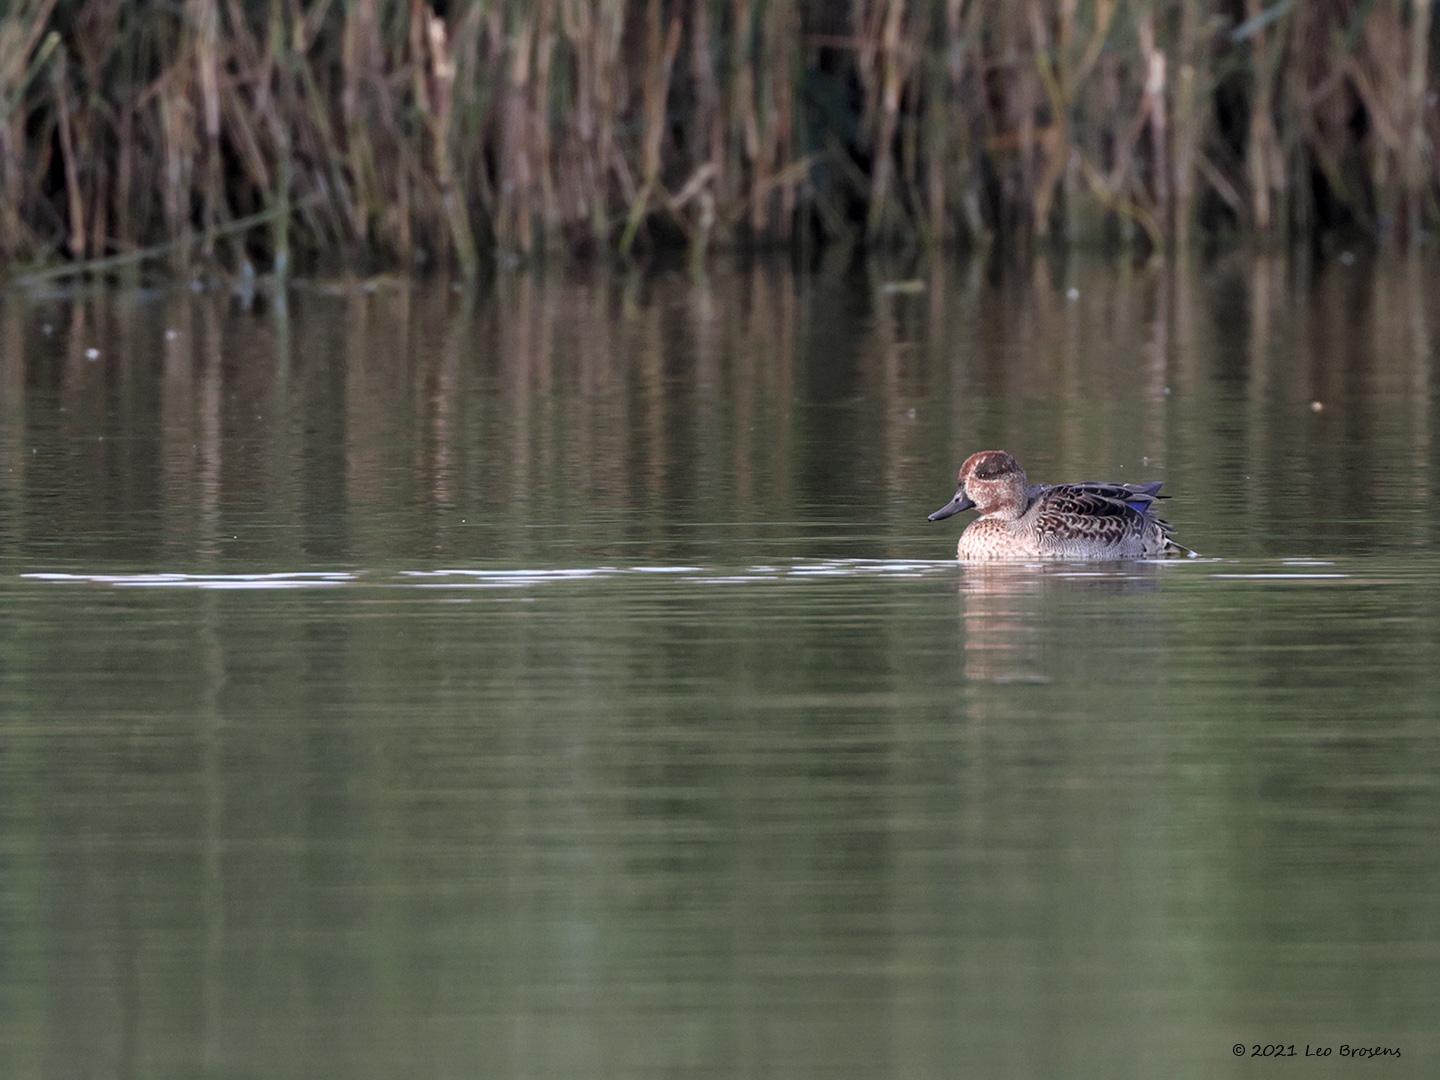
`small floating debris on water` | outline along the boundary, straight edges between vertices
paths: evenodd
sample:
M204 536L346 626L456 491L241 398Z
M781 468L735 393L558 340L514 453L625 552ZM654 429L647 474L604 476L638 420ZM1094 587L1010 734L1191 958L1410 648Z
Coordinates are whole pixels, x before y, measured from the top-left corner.
M54 329L53 325L47 322L42 325L41 330L43 335L47 337L53 335Z
M923 293L926 289L925 281L918 279L906 279L886 282L880 286L880 291L884 294L914 294Z
M1355 254L1351 251L1346 250L1339 255L1339 260L1343 265L1348 266L1352 265L1355 261Z
M94 361L100 359L101 353L99 349L95 347L90 347L85 350L85 356L87 360Z
M1309 408L1312 413L1321 413L1324 409L1324 403L1318 400L1314 400L1310 402Z
M166 341L173 341L179 337L179 331L173 328L167 328L164 335Z
M1080 290L1076 287L1072 286L1066 289L1066 299L1072 302L1077 301L1080 297Z

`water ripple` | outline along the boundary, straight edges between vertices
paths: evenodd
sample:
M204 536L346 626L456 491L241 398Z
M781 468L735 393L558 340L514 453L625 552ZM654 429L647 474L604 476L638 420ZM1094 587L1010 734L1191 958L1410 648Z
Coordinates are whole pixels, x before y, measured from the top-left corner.
M654 564L553 567L450 567L385 571L287 571L260 573L190 573L157 571L137 573L24 572L18 578L31 582L66 585L85 584L114 588L233 590L331 589L345 585L420 590L526 589L566 583L606 581L642 577L679 584L728 585L798 581L948 578L960 574L998 574L1056 578L1122 578L1135 573L1135 564L1081 565L1063 563L1003 564L967 567L948 560L841 559L772 561L739 566L680 564ZM1374 584L1378 579L1340 569L1333 561L1285 558L1267 566L1207 559L1203 578L1214 581ZM1172 567L1180 576L1195 579L1177 561Z
M20 577L26 580L65 584L89 583L115 587L188 588L223 590L259 590L329 588L355 581L358 577L353 572L280 572L249 574L196 574L161 572L136 574L95 574L48 572L22 573Z

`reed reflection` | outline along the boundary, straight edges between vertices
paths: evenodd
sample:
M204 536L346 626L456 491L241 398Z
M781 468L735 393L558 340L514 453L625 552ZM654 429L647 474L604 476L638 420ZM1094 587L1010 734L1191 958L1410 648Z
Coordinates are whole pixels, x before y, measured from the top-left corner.
M25 516L58 497L73 535L96 537L95 552L122 559L201 552L210 560L373 561L396 551L515 560L567 550L593 563L628 558L691 558L715 540L762 540L774 524L811 522L814 555L923 556L935 551L914 534L912 513L965 452L985 445L1022 445L1036 475L1072 475L1117 462L1171 480L1175 513L1201 545L1244 555L1282 542L1272 490L1280 483L1308 497L1338 544L1359 543L1368 525L1341 510L1365 501L1417 543L1434 538L1434 516L1415 512L1430 494L1394 488L1392 462L1434 474L1434 305L1427 261L1306 265L1232 257L1210 264L1107 268L1039 261L1022 270L937 262L891 289L906 266L804 276L776 263L689 274L512 274L477 292L386 281L367 288L297 287L287 303L249 312L216 295L6 297L0 304L3 488ZM125 550L141 515L149 544ZM1224 491L1226 515L1205 510Z

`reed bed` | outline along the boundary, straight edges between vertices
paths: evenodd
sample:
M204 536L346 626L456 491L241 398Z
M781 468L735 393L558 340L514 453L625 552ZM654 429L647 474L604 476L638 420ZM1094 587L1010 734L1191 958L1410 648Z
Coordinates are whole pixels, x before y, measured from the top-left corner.
M152 259L266 273L333 263L370 268L447 265L473 275L489 260L686 247L697 259L716 246L926 245L1110 241L1158 251L1202 236L1302 240L1341 230L1411 244L1440 221L1440 81L1432 0L460 0L8 0L0 17L0 256L12 275L54 265L113 268Z

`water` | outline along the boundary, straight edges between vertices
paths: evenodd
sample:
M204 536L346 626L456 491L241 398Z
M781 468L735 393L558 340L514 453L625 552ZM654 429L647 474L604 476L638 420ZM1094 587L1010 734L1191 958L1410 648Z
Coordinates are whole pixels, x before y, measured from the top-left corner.
M0 1059L5 1077L1254 1076L1286 1066L1231 1057L1234 1043L1332 1047L1304 1075L1435 1075L1440 962L1440 557L1437 553L1437 268L1427 263L1306 267L1239 259L1162 272L1090 262L995 272L979 265L926 270L924 291L885 289L885 273L728 269L699 282L679 274L510 276L472 295L440 286L304 287L259 312L190 292L0 295ZM951 560L960 523L926 524L967 452L1010 448L1037 479L1165 479L1177 536L1206 557L1168 563L960 569ZM1401 1048L1400 1061L1340 1061L1341 1044Z

